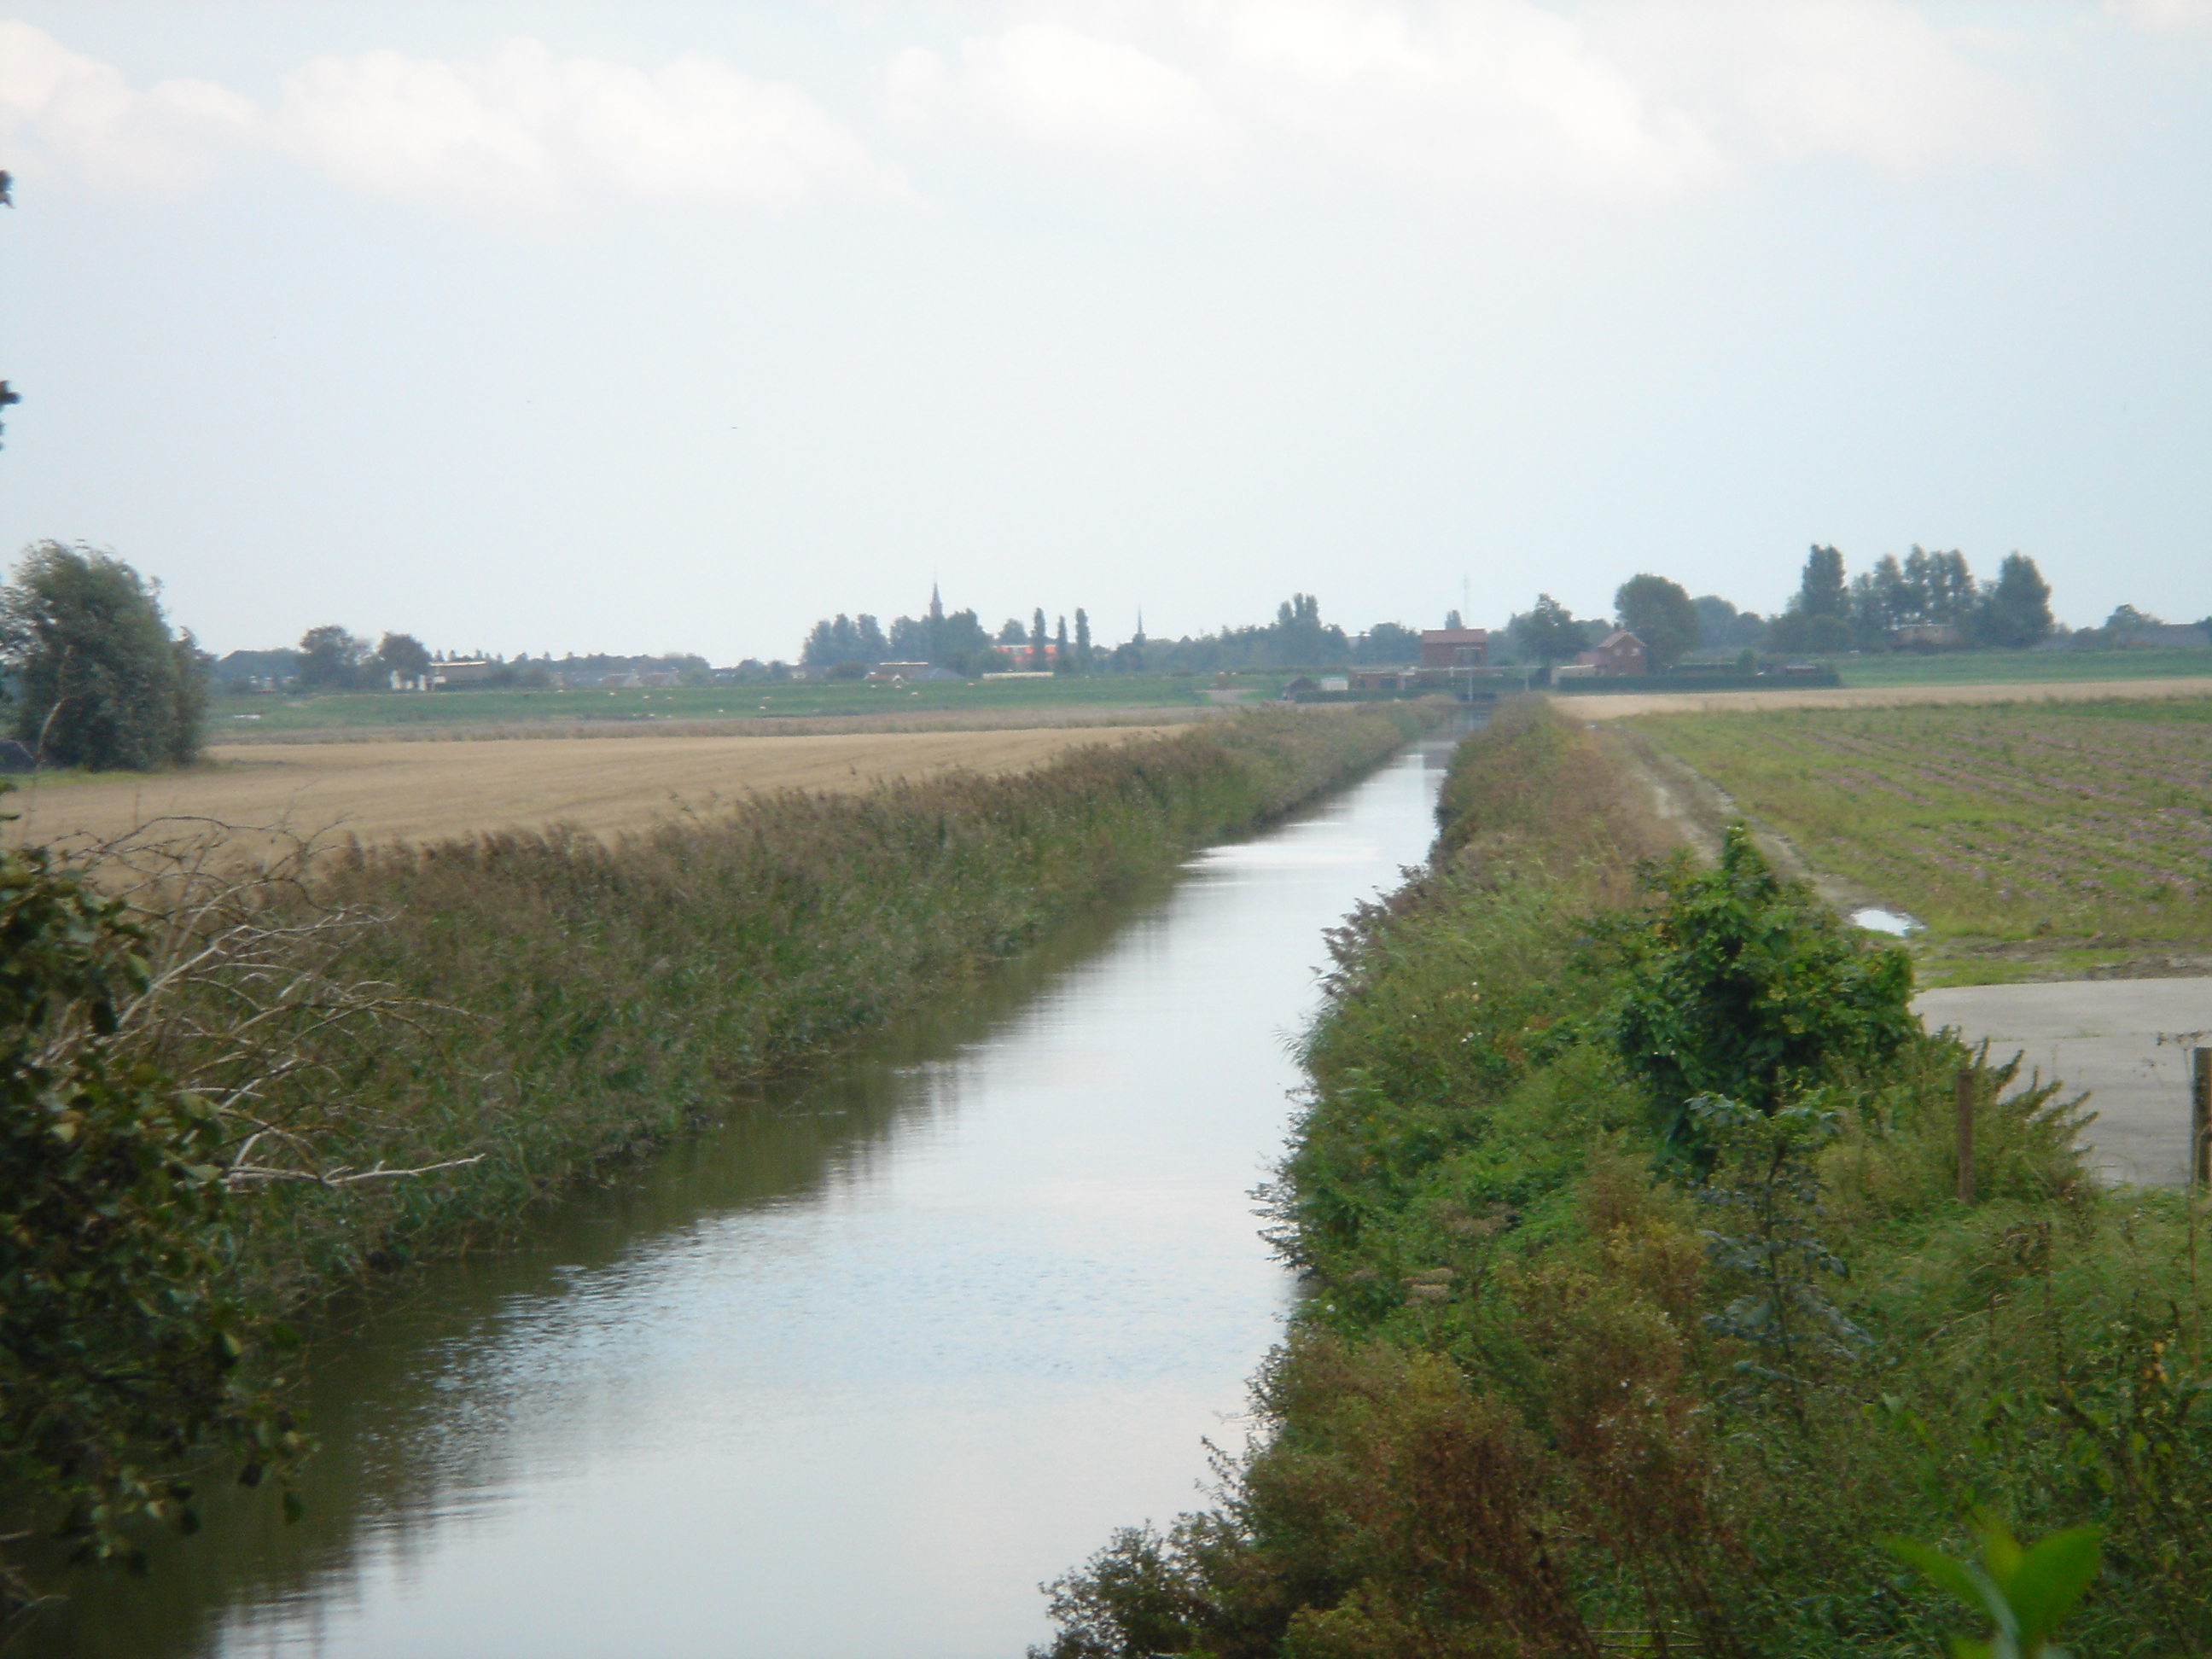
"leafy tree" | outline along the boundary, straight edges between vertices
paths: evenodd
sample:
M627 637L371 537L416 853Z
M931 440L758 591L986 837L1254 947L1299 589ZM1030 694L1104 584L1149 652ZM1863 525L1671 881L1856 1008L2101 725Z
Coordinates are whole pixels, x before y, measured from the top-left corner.
M131 1557L127 1525L143 1516L191 1523L190 1486L173 1473L192 1450L218 1443L242 1455L241 1481L250 1485L303 1449L300 1432L240 1362L289 1335L249 1316L224 1290L228 1272L216 1248L226 1193L219 1166L223 1130L210 1104L118 1044L124 1007L147 988L146 939L117 900L100 896L39 848L0 853L0 1472L20 1498L46 1507L91 1557Z
M1622 585L1616 592L1613 605L1621 626L1643 641L1654 669L1662 672L1674 666L1685 653L1697 646L1701 632L1699 612L1684 588L1672 580L1650 574L1638 574Z
M297 678L301 689L308 690L343 690L358 685L368 653L368 642L337 624L327 624L308 629L296 647L298 664Z
M1532 611L1514 618L1510 629L1522 653L1545 665L1571 659L1587 646L1587 636L1581 624L1576 622L1570 611L1547 593L1540 593Z
M1729 601L1721 596L1707 594L1692 599L1699 618L1698 645L1705 649L1754 646L1765 631L1766 623L1756 611L1741 611Z
M1792 600L1790 608L1807 617L1833 617L1841 619L1849 614L1844 559L1837 548L1815 544L1811 550L1801 575L1801 588Z
M1034 611L1028 642L1031 655L1030 666L1033 671L1041 665L1044 659L1048 642L1048 633L1044 613L1040 606Z
M1023 625L1018 619L1008 618L1002 625L996 637L996 641L1000 646L1020 647L1025 643L1027 635Z
M2023 647L2036 644L2051 635L2054 625L2049 605L2050 588L2031 559L2014 551L2002 562L1997 580L1987 592L1977 616L1977 634L1984 642L2003 647Z
M875 617L863 613L854 618L840 612L834 619L817 622L803 646L800 660L805 665L824 667L851 661L870 665L885 660L890 654L888 643Z
M1067 623L1064 616L1058 619L1056 633L1054 640L1055 653L1053 663L1054 672L1065 675L1073 672L1075 665L1072 653Z
M47 763L100 769L146 769L161 763L186 763L198 757L205 696L205 662L188 635L172 637L158 601L158 589L112 553L48 540L27 548L10 585L0 592L0 658L15 685L15 733Z
M1903 565L1908 587L1921 605L1921 614L1912 620L1964 625L1970 620L1978 601L1978 591L1967 562L1960 551L1929 552L1915 544L1909 552Z
M1718 866L1702 871L1684 857L1644 867L1640 883L1659 902L1644 919L1607 928L1602 937L1626 958L1627 990L1612 1020L1612 1037L1625 1065L1648 1088L1668 1141L1695 1154L1702 1149L1692 1101L1717 1095L1770 1114L1833 1062L1863 1063L1887 1057L1912 1033L1911 960L1900 948L1874 945L1847 929L1807 885L1778 878L1739 823L1727 828Z
M1079 606L1075 612L1075 665L1078 672L1088 674L1091 669L1091 636L1087 612Z
M404 679L414 679L426 673L429 668L431 659L429 651L411 634L384 634L373 661L375 671L383 674L398 673Z
M1397 623L1386 622L1375 624L1355 642L1352 654L1355 660L1365 664L1410 665L1419 660L1420 647L1419 632Z

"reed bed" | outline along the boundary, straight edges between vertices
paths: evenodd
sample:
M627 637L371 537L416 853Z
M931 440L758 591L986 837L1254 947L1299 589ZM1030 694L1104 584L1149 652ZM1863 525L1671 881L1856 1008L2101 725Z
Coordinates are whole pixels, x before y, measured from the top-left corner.
M1376 761L1437 717L1431 709L1397 707L1244 714L1177 735L1084 748L1036 769L994 778L960 774L841 794L775 793L609 841L558 829L342 850L258 902L281 913L346 919L309 936L319 956L287 1005L272 1009L267 955L185 976L150 1047L179 1073L198 1078L225 1066L223 1009L271 1009L264 1038L285 1052L253 1073L247 1116L267 1147L298 1149L289 1178L270 1180L237 1206L240 1257L263 1301L287 1304L428 1251L450 1250L509 1229L537 1200L727 1109L750 1081L796 1068L928 998L950 994L1070 914L1177 861L1198 844L1251 830ZM362 1171L443 1165L427 1176L363 1182Z

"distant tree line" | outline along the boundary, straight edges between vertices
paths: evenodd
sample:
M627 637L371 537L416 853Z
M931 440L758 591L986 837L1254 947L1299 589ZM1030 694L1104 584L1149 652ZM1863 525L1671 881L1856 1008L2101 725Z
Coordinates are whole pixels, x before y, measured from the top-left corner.
M1635 575L1616 590L1612 618L1579 618L1546 593L1528 611L1514 615L1493 639L1492 661L1548 665L1571 660L1618 628L1632 632L1644 644L1654 672L1668 672L1694 654L1703 662L1750 667L1759 652L1793 655L1852 651L2025 648L2051 640L2057 629L2049 605L2050 589L2030 557L2014 552L2002 561L1994 580L1977 581L1963 554L1913 548L1905 556L1885 556L1869 570L1851 577L1838 549L1815 545L1802 568L1797 590L1778 615L1765 618L1713 593L1692 597L1678 583L1649 572ZM2171 636L2180 631L2123 606L2099 638L2094 629L2072 636L2075 642L2198 643ZM2205 642L2212 642L2212 619L2207 619Z
M468 683L488 688L542 689L620 674L667 673L690 684L711 684L714 678L705 659L688 653L643 656L605 654L507 658L489 652L434 652L411 634L386 632L376 645L336 623L309 628L294 648L234 651L211 666L214 678L231 690L276 689L310 693L386 690L435 678L443 665L458 661L487 664L490 672Z
M1994 581L1977 581L1962 552L1927 551L1916 544L1903 559L1887 554L1870 569L1847 579L1843 555L1833 546L1814 545L1805 562L1797 591L1767 629L1768 646L1784 652L1826 652L1942 646L2022 648L2042 643L2055 632L2048 586L2032 559L2014 551L2002 561Z
M924 617L899 617L886 631L873 615L840 613L813 624L798 658L805 667L860 673L884 662L927 663L964 674L1024 670L1076 674L1116 672L1209 672L1243 669L1307 668L1356 664L1404 665L1419 656L1419 630L1387 622L1354 636L1322 618L1317 597L1298 592L1282 603L1273 623L1241 626L1224 624L1217 631L1170 639L1146 636L1140 623L1127 641L1108 647L1095 640L1088 612L1080 606L1049 623L1044 608L1035 608L1028 623L1009 617L995 633L986 632L973 610L946 613L935 593ZM1455 612L1447 625L1458 626Z

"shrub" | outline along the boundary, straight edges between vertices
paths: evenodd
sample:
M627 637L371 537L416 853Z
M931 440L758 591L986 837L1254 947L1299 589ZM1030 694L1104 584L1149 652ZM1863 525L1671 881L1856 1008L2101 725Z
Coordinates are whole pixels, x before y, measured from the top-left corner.
M1710 1156L1690 1102L1703 1096L1723 1097L1767 1112L1838 1065L1869 1066L1887 1060L1917 1028L1909 1007L1912 988L1910 957L1897 947L1875 945L1850 933L1806 884L1781 880L1758 852L1747 828L1729 826L1717 868L1701 871L1684 854L1641 871L1638 884L1661 901L1649 914L1604 929L1606 939L1620 953L1623 989L1610 1021L1612 1040L1627 1069L1644 1084L1656 1111L1663 1145L1701 1162Z
M284 1334L245 1309L230 1290L223 1238L222 1127L210 1105L121 1047L119 1005L145 988L144 934L125 919L120 902L99 896L38 850L0 854L0 1473L98 1558L135 1553L125 1527L137 1516L191 1522L191 1486L175 1474L180 1460L212 1443L241 1449L246 1485L302 1449L296 1428L244 1364Z

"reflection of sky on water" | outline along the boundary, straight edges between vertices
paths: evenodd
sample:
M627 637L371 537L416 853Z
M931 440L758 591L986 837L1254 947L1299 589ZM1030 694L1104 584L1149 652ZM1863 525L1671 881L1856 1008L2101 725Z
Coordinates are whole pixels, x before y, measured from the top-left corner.
M1184 863L1185 870L1202 872L1375 865L1381 851L1373 841L1321 840L1287 836L1283 841L1241 843L1209 848Z
M373 1325L359 1353L384 1379L326 1413L344 1486L310 1499L349 1518L343 1535L306 1571L269 1571L219 1613L213 1642L172 1651L288 1656L654 1655L654 1659L922 1659L1016 1655L1045 1633L1036 1584L1082 1560L1118 1527L1193 1507L1206 1474L1203 1438L1237 1444L1248 1376L1278 1332L1291 1285L1257 1238L1249 1193L1280 1146L1294 1076L1285 1043L1311 1009L1323 932L1425 850L1435 774L1413 753L1309 817L1190 860L1187 875L1110 939L943 1054L867 1060L790 1091L690 1153L641 1214L559 1254L481 1267L473 1310ZM776 1158L790 1173L764 1188L743 1172Z

